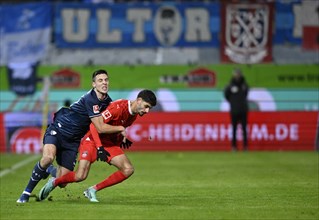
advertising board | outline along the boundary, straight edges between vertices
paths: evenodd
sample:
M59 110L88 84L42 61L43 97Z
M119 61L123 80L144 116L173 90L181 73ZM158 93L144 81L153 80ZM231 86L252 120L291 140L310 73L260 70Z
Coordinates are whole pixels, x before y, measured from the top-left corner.
M165 113L158 112L148 114L139 120L128 129L128 133L131 139L134 143L132 150L171 150L175 151L182 150L197 150L220 151L226 151L231 149L231 143L232 131L230 121L230 117L228 113L216 112L178 112ZM259 151L270 150L315 150L318 146L318 112L251 112L249 115L248 136L249 142L249 149ZM237 137L240 143L241 139L241 131L239 128Z
M130 140L135 142L130 150L135 151L230 151L232 132L229 113L224 112L152 112L140 118L130 127L127 130ZM319 150L318 134L318 112L250 112L249 117L248 130L249 150L254 151L310 151ZM0 148L2 152L6 151L16 153L37 153L41 152L42 141L40 138L41 134L40 121L34 118L35 114L18 114L10 114L5 116L6 120L4 125L5 129L0 129L0 131L5 131L2 137L9 137L6 139L2 139ZM239 142L239 149L241 149L241 129L238 129L237 137ZM13 120L17 117L27 116L28 120Z

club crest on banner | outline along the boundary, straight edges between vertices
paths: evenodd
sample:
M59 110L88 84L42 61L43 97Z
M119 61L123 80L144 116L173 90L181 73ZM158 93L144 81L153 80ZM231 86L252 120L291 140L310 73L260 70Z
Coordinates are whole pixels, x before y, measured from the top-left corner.
M268 62L272 60L271 51L271 39L272 18L273 14L271 4L224 4L223 8L224 12L222 30L223 37L222 40L222 61L246 64L250 64L264 62Z

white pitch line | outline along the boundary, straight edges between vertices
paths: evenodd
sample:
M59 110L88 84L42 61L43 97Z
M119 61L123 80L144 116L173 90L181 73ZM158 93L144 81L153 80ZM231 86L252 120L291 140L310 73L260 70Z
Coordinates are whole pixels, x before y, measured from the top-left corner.
M37 158L39 158L39 155L33 155L33 156L26 159L14 165L10 168L5 169L0 172L0 178L6 175L7 174L8 174L31 162L32 161L33 161Z

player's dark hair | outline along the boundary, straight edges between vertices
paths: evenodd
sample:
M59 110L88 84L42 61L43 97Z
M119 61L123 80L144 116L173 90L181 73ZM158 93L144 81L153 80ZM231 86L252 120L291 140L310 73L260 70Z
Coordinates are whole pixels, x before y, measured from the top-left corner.
M138 94L137 98L141 98L146 102L147 102L153 106L153 107L156 106L157 100L156 95L150 90L145 89L145 90L140 91Z
M99 70L95 70L97 71L93 72L92 77L92 81L94 82L97 75L104 74L106 74L108 77L108 74L106 70L101 69Z

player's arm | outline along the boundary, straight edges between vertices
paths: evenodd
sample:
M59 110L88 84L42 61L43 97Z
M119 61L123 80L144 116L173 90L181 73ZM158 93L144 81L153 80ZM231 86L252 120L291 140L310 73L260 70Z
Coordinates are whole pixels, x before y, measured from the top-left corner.
M98 116L98 117L91 118L91 120L95 127L98 133L105 133L109 134L116 133L121 133L126 130L125 129L123 126L115 126L104 123L103 117L102 116Z
M116 119L121 113L121 111L117 111L117 110L113 108L109 108L107 109L101 113L101 116L94 118L91 119L96 128L99 134L100 133L104 133L108 134L119 133L125 137L126 137L126 131L124 126L118 125L111 125L108 123L112 120Z
M98 160L103 161L107 161L107 160L110 155L110 153L104 149L103 145L102 144L98 133L93 123L91 123L90 126L90 132L92 136L95 146L97 150L97 162Z
M93 123L91 123L90 126L90 132L92 136L94 142L97 149L102 146L101 140L100 139L99 134L96 129Z
M106 133L110 134L111 133L116 133L121 132L126 129L122 126L113 126L109 125L104 122L105 118L105 116L103 116L103 111L100 116L95 110L94 112L94 107L98 107L98 106L93 100L95 99L89 96L85 99L85 104L88 114L98 133Z

